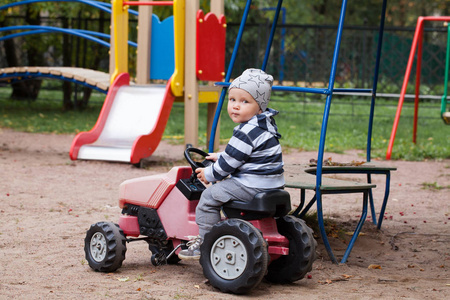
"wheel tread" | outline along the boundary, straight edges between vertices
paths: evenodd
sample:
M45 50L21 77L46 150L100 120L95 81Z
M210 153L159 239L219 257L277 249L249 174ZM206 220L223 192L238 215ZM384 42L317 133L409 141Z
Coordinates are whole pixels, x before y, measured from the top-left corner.
M116 224L108 222L99 222L95 224L92 224L87 232L85 240L85 255L90 267L96 271L103 272L113 272L122 266L122 263L125 258L126 252L126 238L121 228ZM97 232L102 233L107 240L106 244L107 246L105 259L100 262L93 260L90 251L90 243L92 236Z
M312 265L316 258L316 254L315 251L317 243L314 239L312 229L308 227L304 221L288 214L282 218L278 219L277 224L280 234L287 236L290 241L290 249L297 238L297 246L300 245L300 248L290 250L289 256L283 256L274 261L269 265L266 279L275 283L290 283L302 279L306 274L312 270Z
M244 220L232 219L227 219L213 226L213 229L205 235L205 239L201 248L202 255L199 260L203 268L205 277L208 278L211 284L223 292L239 294L243 294L249 291L261 282L267 270L268 258L266 243L261 234L252 224ZM234 280L225 280L219 277L212 269L209 258L210 249L208 247L213 244L215 240L225 233L227 234L234 229L239 232L232 233L242 239L245 237L245 242L250 245L251 251L247 251L250 260L255 262L245 268L252 268L246 274L247 278L242 275Z

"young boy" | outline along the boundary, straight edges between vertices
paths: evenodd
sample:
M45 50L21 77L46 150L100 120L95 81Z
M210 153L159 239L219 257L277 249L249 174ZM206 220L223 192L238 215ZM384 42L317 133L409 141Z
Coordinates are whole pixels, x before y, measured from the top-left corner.
M277 127L273 118L279 112L267 107L270 99L273 77L258 69L247 69L229 85L228 105L227 110L230 117L235 123L240 123L234 129L233 134L224 152L216 153L210 153L207 159L214 161L209 167L196 169L197 177L205 183L217 182L203 192L196 210L196 221L199 227L199 235L187 243L188 248L179 252L179 259L200 259L200 246L203 241L205 233L211 230L212 226L221 220L220 211L222 205L231 200L238 200L249 201L259 192L283 187L285 183L281 148L278 140L281 136L277 131Z

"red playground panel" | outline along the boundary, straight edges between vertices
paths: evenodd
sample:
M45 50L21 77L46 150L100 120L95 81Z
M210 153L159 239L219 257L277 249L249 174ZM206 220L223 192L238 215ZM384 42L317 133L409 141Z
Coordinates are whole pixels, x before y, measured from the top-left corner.
M209 13L205 16L202 10L197 11L197 58L196 67L197 77L199 80L210 81L223 81L225 74L225 47L226 25L226 21L225 16L221 15L218 19L215 14Z

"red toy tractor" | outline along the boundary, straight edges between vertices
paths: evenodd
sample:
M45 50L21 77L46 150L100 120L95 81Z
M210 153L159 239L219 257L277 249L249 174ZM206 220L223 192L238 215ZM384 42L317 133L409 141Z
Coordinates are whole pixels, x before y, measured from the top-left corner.
M289 192L282 190L272 190L257 194L251 202L229 201L222 209L225 216L205 237L202 245L200 262L205 276L213 286L223 291L239 294L246 293L259 284L264 277L271 282L280 283L289 283L301 279L309 272L316 257L315 253L316 243L311 229L300 219L288 214L291 209ZM188 147L184 154L191 167L174 167L168 173L127 180L120 185L120 196L119 205L122 210L118 225L107 221L93 224L87 232L85 240L85 254L91 268L102 272L112 272L121 267L126 251L126 242L146 241L152 254L151 261L153 265L174 264L180 261L176 253L185 248L190 236L198 236L198 227L195 221L195 209L205 187L196 177L195 169L210 164L208 160L201 162L194 161L191 154L196 153L206 158L208 154L198 149Z

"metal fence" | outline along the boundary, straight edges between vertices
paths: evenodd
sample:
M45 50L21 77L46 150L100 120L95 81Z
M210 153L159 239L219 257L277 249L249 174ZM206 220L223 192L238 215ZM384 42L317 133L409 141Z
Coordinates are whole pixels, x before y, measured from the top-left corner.
M290 24L278 26L267 69L280 83L285 85L314 86L325 87L328 81L337 26L299 25ZM365 88L372 86L374 63L378 38L378 28L365 26L347 26L344 30L339 59L336 82L337 86ZM384 35L378 89L378 93L399 93L403 80L415 28L386 28ZM422 94L435 95L443 95L444 67L446 47L446 28L440 24L432 24L437 27L425 27L421 83ZM261 67L271 24L269 23L247 24L231 78L238 76L247 67ZM97 44L83 41L79 38L69 37L71 66L89 67L93 51L101 55L100 63L95 64L103 71L108 71L108 50ZM101 27L109 30L109 16L102 19L42 19L45 25L56 26L66 25L72 28L88 29L94 31ZM44 65L62 65L62 51L55 45L61 45L63 39L61 34L40 35L42 45L46 44ZM239 24L229 23L227 27L226 58L226 67L231 56L238 30ZM20 65L27 66L26 53L18 49L26 49L30 37L16 38L16 48L20 53ZM0 41L0 67L7 67L3 43ZM135 20L130 20L130 40L136 40L136 27ZM135 52L130 50L130 73L134 74ZM12 24L25 24L25 20L15 16ZM410 84L408 93L413 93L414 84ZM412 75L410 80L415 80Z
M317 86L324 87L328 83L337 27L335 26L295 25L279 25L272 48L267 70L271 74L283 84L287 85L292 84L303 86ZM378 36L378 27L348 26L344 28L341 46L336 81L337 86L368 88L372 86ZM399 93L403 80L415 30L414 26L406 28L386 28L384 34L378 88L378 93ZM444 81L446 45L446 27L425 28L424 34L423 59L422 65L421 88L425 94L442 95ZM262 65L266 43L270 30L270 24L247 24L232 76L237 76L244 69L248 67L257 67ZM228 24L227 31L227 59L230 59L239 24ZM413 93L414 84L409 86L408 92ZM415 76L411 76L410 81L414 80Z

